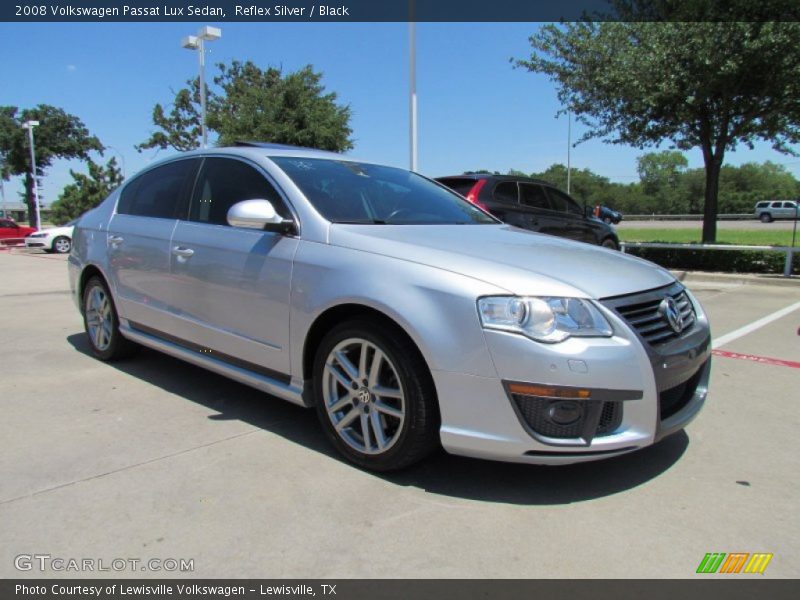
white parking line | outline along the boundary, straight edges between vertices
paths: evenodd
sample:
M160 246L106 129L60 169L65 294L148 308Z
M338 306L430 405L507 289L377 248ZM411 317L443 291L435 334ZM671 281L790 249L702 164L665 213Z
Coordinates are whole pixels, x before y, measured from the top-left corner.
M715 349L746 335L800 308L800 301L764 317L720 337L713 341L712 348Z

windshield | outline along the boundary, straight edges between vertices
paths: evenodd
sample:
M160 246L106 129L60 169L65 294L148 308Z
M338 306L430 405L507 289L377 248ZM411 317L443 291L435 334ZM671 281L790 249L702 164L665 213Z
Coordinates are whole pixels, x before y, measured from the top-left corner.
M430 224L496 224L498 221L447 189L414 173L402 169L354 162L312 158L282 157L270 157L296 184L322 216L335 223L411 225Z

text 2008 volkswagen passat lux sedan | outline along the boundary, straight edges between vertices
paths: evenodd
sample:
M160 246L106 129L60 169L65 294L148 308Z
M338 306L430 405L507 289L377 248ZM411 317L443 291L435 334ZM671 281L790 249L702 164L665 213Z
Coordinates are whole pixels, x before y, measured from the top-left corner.
M698 413L706 397L710 365L710 330L698 300L666 271L650 263L609 250L507 226L439 184L414 173L315 150L263 144L244 144L234 147L192 152L165 160L130 179L77 224L69 266L72 291L82 313L92 350L103 361L124 357L140 343L303 406L315 406L328 439L352 462L377 471L401 468L420 459L440 444L450 453L508 461L561 464L613 456L645 447L684 427Z

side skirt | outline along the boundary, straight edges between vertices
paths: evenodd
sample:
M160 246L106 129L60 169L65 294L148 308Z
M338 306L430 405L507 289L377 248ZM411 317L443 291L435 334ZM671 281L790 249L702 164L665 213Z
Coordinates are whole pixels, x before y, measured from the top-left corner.
M305 400L302 387L292 384L288 376L278 375L280 379L250 370L244 367L230 363L210 355L201 353L177 342L131 327L129 323L121 320L120 325L120 331L127 338L142 345L203 368L287 401L305 407L311 407L310 403Z

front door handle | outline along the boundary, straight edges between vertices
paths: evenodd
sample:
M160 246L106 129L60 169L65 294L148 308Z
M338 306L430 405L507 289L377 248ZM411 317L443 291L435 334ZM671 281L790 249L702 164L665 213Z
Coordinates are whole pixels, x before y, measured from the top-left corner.
M108 235L107 240L108 244L112 246L112 247L116 247L120 245L124 240L124 238L120 236L112 235Z
M180 246L176 246L172 249L172 253L179 258L187 259L191 257L195 252L191 249Z

